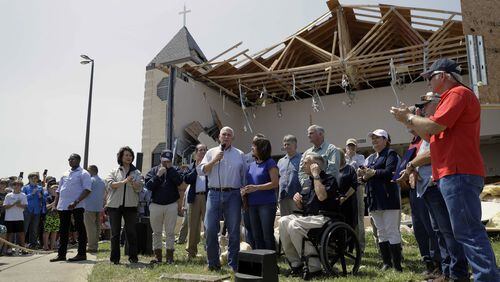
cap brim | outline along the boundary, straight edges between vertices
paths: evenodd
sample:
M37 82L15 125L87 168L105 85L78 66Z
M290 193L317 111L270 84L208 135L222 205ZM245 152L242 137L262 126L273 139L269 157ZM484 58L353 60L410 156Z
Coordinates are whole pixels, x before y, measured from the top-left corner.
M161 161L173 161L171 159L167 158L161 158Z
M420 108L422 108L427 104L431 102L429 99L429 101L425 101L420 103L415 104L415 107Z
M425 79L428 79L432 73L433 71L434 70L430 70L423 72L419 75Z

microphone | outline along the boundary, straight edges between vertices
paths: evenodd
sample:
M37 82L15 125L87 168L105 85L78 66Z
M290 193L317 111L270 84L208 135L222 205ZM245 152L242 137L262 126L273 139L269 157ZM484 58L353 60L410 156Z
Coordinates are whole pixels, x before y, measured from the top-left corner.
M226 147L226 144L225 143L221 143L220 147L222 152L223 151L224 151Z

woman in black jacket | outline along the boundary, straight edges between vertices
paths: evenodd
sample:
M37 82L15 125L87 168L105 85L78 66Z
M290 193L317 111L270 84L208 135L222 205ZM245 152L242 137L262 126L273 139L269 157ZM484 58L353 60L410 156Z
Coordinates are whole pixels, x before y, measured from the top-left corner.
M402 271L401 262L401 236L399 228L400 224L400 213L401 209L400 200L400 190L396 183L392 181L399 160L396 152L390 148L390 139L388 133L382 129L378 129L368 134L371 139L373 148L376 151L365 160L365 167L358 169L358 175L361 180L366 183L367 205L376 227L379 240L379 247L383 262L382 271L392 267L399 271Z

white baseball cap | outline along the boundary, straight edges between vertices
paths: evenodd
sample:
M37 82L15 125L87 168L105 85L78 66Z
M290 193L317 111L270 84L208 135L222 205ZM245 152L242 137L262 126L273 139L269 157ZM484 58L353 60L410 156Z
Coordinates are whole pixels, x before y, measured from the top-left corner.
M384 138L388 139L388 134L385 130L381 129L377 129L372 132L368 133L368 137L370 138L374 135L381 137L386 137Z

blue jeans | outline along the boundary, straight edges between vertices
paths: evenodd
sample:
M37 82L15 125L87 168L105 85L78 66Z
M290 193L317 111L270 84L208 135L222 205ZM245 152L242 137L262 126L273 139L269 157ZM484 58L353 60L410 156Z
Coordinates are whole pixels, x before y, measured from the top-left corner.
M437 239L436 232L433 230L430 218L429 211L422 198L417 197L417 193L415 189L410 189L410 201L412 222L415 236L419 249L422 258L424 262L431 262L435 261L440 262L441 258Z
M246 241L251 247L252 249L256 249L255 242L251 226L251 224L249 212L248 210L243 210L242 212L243 222L244 220L245 233L244 233Z
M487 235L485 228L481 221L481 205L479 196L484 186L484 181L482 176L459 174L445 176L439 180L439 186L448 210L455 239L462 244L467 258L473 271L475 281L500 281L497 271L495 256Z
M260 205L250 206L248 212L250 217L251 227L255 242L255 249L266 249L276 251L276 248L274 234L274 224L276 213L277 208L276 203L271 204L266 204Z
M441 267L443 274L453 279L467 278L469 276L468 271L468 265L462 245L458 242L455 239L451 225L450 218L445 202L441 193L437 187L428 187L423 197L423 198L431 216L431 223L433 228L437 233L438 242L442 258Z
M24 213L24 229L26 242L29 242L30 247L34 249L37 244L39 235L38 233L39 229L39 225L41 217L41 214L36 214L29 212L26 208L23 213Z
M207 198L205 222L204 222L206 233L206 244L208 265L211 267L220 267L218 234L220 229L220 220L224 215L224 221L227 228L228 236L228 264L233 270L237 270L237 263L240 244L241 201L241 196L239 188L234 190L226 192L221 192L213 190L209 190Z

